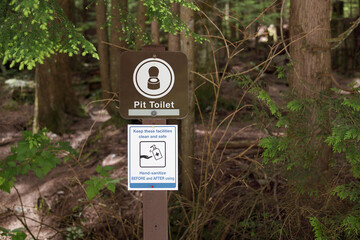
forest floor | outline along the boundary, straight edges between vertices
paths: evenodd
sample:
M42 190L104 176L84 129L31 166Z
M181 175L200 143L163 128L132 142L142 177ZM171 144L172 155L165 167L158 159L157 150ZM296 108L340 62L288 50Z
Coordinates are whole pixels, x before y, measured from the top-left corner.
M118 231L118 236L124 234L128 236L140 235L141 217L141 192L128 192L127 187L127 132L125 125L119 128L107 122L110 117L100 104L89 104L89 99L82 97L82 104L86 106L88 117L80 118L70 118L69 132L60 136L49 132L49 137L54 140L69 141L72 147L82 154L77 161L65 163L52 170L48 175L40 179L32 173L19 177L11 193L0 192L0 227L9 229L24 228L24 224L30 229L34 236L43 239L47 238L60 239L67 237L81 236L81 231L90 231L99 234L88 239L100 239L111 231ZM259 139L267 135L264 130L257 127L251 116L246 116L247 113L241 113L227 129L225 125L221 126L211 140L215 145L219 142L221 157L225 159L237 159L238 163L236 167L230 164L225 166L230 175L237 176L240 168L254 169L249 175L252 179L246 183L255 188L260 186L266 178L262 172L257 170L260 163L261 150L256 145ZM33 114L33 106L30 100L19 102L5 85L5 79L0 77L0 160L6 158L10 153L11 147L22 139L21 132L25 130L31 130ZM110 177L122 179L117 186L115 195L105 190L101 194L106 197L88 202L84 189L84 182L96 174L96 165L113 166ZM274 99L288 91L288 86L278 81L274 74L267 74L267 90ZM199 120L195 127L195 146L196 156L202 156L204 138L207 134L207 129ZM226 103L236 100L243 93L232 82L224 83L222 94ZM219 122L230 113L230 109L219 109L217 118ZM200 162L195 165L195 175L200 175ZM352 80L336 77L343 85ZM84 96L92 93L86 90L80 94ZM116 230L106 227L120 225ZM245 155L241 159L237 156L245 151ZM127 222L132 222L134 229L130 228ZM278 104L282 104L279 97ZM251 165L250 161L257 162Z

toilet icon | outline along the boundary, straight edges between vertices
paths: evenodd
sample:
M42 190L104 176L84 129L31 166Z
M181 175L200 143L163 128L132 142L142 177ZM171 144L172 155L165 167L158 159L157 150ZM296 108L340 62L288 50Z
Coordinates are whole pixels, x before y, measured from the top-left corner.
M175 75L173 70L171 66L165 61L163 59L151 57L143 60L138 64L134 70L133 75L133 80L134 86L138 92L140 94L146 98L157 99L163 97L169 93L172 89L174 85L175 79Z
M158 78L159 73L159 69L157 67L153 66L151 67L150 67L148 71L149 75L148 84L147 83L148 89L155 90L159 89L160 87L160 80Z

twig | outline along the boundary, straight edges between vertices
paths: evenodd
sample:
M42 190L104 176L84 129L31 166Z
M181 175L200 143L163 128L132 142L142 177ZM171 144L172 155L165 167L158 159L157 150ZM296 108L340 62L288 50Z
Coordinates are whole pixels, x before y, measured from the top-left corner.
M349 36L353 31L360 23L360 16L347 30L339 35L337 36L339 37L329 39L326 41L331 42L338 42L330 48L333 50L339 47Z
M335 85L336 87L344 91L351 93L355 93L356 91L353 90L355 89L346 88L341 86L336 80L333 76L334 75L330 74L329 75L332 81Z
M21 206L22 214L23 219L24 217L24 221L18 216L15 214L14 214L15 216L21 223L29 233L33 239L37 239L36 238L31 231L28 226L26 222L25 212L24 211L22 199L20 194L18 190L14 184L14 188L16 192L20 202Z
M223 15L225 15L224 11L223 11L215 6L205 2L206 1L199 1L203 4L218 11L219 12ZM241 22L240 18L237 18L231 15L229 15L229 18L231 18L240 23L240 25L244 28L245 28L241 23ZM245 32L244 32L239 28L233 25L232 26L237 30L241 32L245 37L245 38L247 37ZM222 18L222 16L218 14L215 14L218 16ZM227 21L228 23L230 22L228 21Z
M276 175L274 178L274 186L273 193L274 199L276 203L276 209L277 213L276 218L277 216L279 220L281 220L280 211L279 203L277 195L278 180Z
M43 224L42 225L51 229L58 233L59 233L62 232L48 224L41 222L39 220L26 216L23 218L30 220L39 224ZM12 211L16 218L17 214L13 211ZM38 238L33 238L36 239Z
M225 37L222 32L219 28L210 18L205 12L201 11L201 12L212 24L218 31L221 35L226 47L227 53L228 58L230 54L229 52L229 48Z
M103 41L101 41L101 43L114 47L127 51L130 51L130 49L123 47L122 47L118 45Z
M248 28L260 18L270 9L276 6L277 0L276 0L273 2L264 10L249 24L248 25L245 29L247 30Z
M243 75L254 70L255 70L261 66L267 64L272 61L275 57L281 54L286 49L281 49L276 53L275 53L269 58L257 65L238 74ZM315 28L305 34L298 34L302 36L300 36L285 46L287 46L288 47L296 42L305 38L309 35L314 31L317 29Z
M283 13L286 2L286 0L283 0L282 3L280 15L280 28L281 40L284 46L284 49L286 53L290 60L291 60L291 57L284 39L283 26Z

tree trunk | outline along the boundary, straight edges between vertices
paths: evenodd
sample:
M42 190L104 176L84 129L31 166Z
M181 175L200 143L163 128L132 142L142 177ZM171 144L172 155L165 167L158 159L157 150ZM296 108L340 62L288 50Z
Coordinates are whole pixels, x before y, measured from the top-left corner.
M64 122L65 118L63 102L61 100L61 96L63 92L62 86L60 89L57 89L58 81L57 75L58 71L57 69L56 58L59 58L56 54L49 59L46 59L43 64L37 66L35 77L38 102L38 121L40 127L46 127L55 133L64 132Z
M331 80L329 76L331 72L331 61L330 44L326 40L331 38L330 29L330 0L291 0L290 11L290 32L292 44L290 50L293 65L293 69L290 75L290 83L292 91L299 99L317 99L325 92L329 90L331 86ZM300 121L307 127L314 140L313 144L319 149L316 159L316 164L320 172L326 171L329 165L330 149L318 136L328 127L325 120L320 127L318 120L322 110L319 106L315 106L311 111L310 116L306 116L305 119L298 119L297 127Z
M171 51L180 51L180 38L179 34L175 35L169 33L168 38L168 50ZM172 12L177 15L179 15L180 11L180 7L179 4L175 3L172 3Z
M182 150L181 148L182 164L182 180L184 193L186 198L191 199L192 197L192 184L194 168L193 162L194 150L194 134L195 114L194 109L195 105L194 96L194 75L190 72L194 70L194 42L192 37L186 37L184 31L180 35L180 41L181 51L187 55L188 61L188 68L189 90L188 94L189 100L189 113L186 118L182 120L182 132L181 130L182 138L181 142ZM188 26L190 30L194 31L194 16L193 11L182 6L180 8L180 16L181 20L185 22Z
M138 37L136 40L135 50L140 50L144 45L143 36L144 38L145 29L146 25L145 22L146 18L145 17L145 13L146 9L142 1L139 1L138 3L137 20L137 24L140 30Z
M75 116L81 114L80 105L76 97L73 89L71 80L70 59L66 54L56 54L45 60L43 64L38 64L35 71L36 91L34 117L33 129L35 132L41 127L46 127L50 130L56 133L62 133L65 129L65 124L66 114L73 115ZM67 15L70 13L69 0L62 1L59 1L61 6Z
M229 20L230 22L230 4L231 3L227 2L225 4L225 15L224 19L225 29L225 36L229 41L231 37L231 31L230 24Z
M124 23L124 19L126 19L128 8L128 0L112 0L111 13L112 14L111 35L110 58L110 91L111 96L116 100L116 97L119 91L119 81L120 75L119 77L120 55L124 51L120 48L126 46L126 43L124 39L124 34L122 31L122 27ZM119 112L117 107L118 103L112 101L111 105L111 109L110 114L114 117L120 117Z
M65 129L65 124L66 114L75 115L79 115L80 111L80 105L75 96L71 83L71 77L69 63L69 57L64 54L57 54L48 59L45 60L43 64L37 66L35 74L36 86L36 96L37 102L35 107L39 107L35 111L37 114L37 119L34 120L34 129L36 130L40 127L46 127L50 130L56 133L62 133Z
M156 19L154 17L154 19L151 23L151 37L153 41L154 46L155 45L159 45L160 44L159 33L159 25Z
M109 48L107 44L105 44L109 42L108 37L108 28L106 24L106 6L103 0L97 0L96 11L97 36L98 44L98 52L100 60L99 63L102 92L103 99L111 99L112 96L111 91L111 87L109 75ZM112 109L111 105L107 105L107 110L111 116L111 111Z

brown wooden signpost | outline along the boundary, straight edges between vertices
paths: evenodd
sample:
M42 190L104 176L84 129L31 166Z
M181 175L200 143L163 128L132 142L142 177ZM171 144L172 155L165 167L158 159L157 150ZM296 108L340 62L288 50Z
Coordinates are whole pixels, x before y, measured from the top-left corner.
M120 94L120 113L124 118L131 119L157 118L168 119L180 119L186 117L188 110L188 101L187 92L188 88L187 73L187 59L185 54L178 52L143 51L141 52L126 52L121 55L121 64L120 69L121 73Z
M178 168L177 164L178 152L178 134L176 125L166 125L166 119L182 119L188 114L188 98L187 59L184 53L178 52L165 52L165 47L153 46L144 47L142 52L126 52L121 55L120 78L120 115L127 119L142 119L142 125L128 125L128 190L143 190L143 231L145 240L168 240L168 221L167 190L178 190Z

